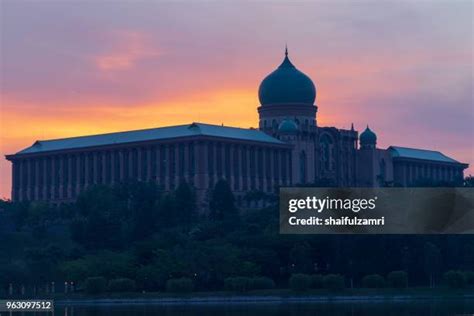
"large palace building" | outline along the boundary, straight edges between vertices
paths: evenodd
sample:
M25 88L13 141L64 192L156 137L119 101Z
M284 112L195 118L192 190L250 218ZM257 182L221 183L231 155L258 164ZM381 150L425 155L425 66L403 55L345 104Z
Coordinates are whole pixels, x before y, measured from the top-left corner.
M14 154L5 157L12 162L12 201L45 201L58 202L74 200L80 192L93 185L100 184L110 185L128 181L154 181L166 190L172 190L183 180L193 185L200 198L220 179L226 179L238 198L250 191L274 192L280 186L310 185L330 184L343 187L364 186L411 186L423 181L432 181L440 183L460 183L463 178L463 171L468 165L457 161L437 151L391 146L386 149L376 148L377 135L367 127L359 136L352 126L350 130L317 126L316 88L311 79L295 67L290 60L286 50L284 59L280 66L263 80L259 88L259 129L247 129L198 123L141 130L49 140L37 140L33 145Z

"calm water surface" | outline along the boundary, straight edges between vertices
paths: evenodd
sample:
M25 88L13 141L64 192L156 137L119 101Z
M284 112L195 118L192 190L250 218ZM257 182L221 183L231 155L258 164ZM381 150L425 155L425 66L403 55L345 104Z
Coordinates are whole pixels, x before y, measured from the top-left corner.
M63 316L149 316L153 315L168 316L265 316L381 316L445 316L474 315L474 301L460 301L454 300L450 301L437 302L431 301L423 302L375 303L283 303L233 304L199 305L170 305L166 306L160 305L121 305L99 306L57 306L54 316ZM17 313L16 315L34 316L35 313ZM46 314L35 314L41 316Z

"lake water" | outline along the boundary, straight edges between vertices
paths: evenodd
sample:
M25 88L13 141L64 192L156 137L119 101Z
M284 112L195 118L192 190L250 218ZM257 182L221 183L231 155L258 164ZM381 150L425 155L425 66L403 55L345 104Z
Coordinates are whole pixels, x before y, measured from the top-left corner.
M201 305L122 305L96 306L56 306L55 316L149 316L153 315L166 316L381 316L447 316L474 315L474 300L453 300L449 301L397 302L391 303L382 302L370 303L260 303ZM25 316L31 316L36 313L24 313Z

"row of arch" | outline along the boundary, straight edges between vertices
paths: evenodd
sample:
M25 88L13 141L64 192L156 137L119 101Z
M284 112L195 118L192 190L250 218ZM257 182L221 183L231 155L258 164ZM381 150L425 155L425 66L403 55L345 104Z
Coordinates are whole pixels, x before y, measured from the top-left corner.
M320 170L325 173L335 172L336 166L336 151L335 144L334 140L331 135L327 133L323 133L320 137L320 149L321 147L320 155L315 155L315 157L319 157L319 159L315 161L315 164L319 163L321 168L315 168ZM307 167L308 160L306 151L302 150L299 154L299 167L300 183L307 183L308 181L307 175L308 165Z
M293 119L295 123L296 123L298 127L302 127L306 129L310 126L316 126L316 120L314 119L303 119L301 120L295 117ZM280 122L280 121L276 119L268 120L264 119L261 123L261 127L264 129L273 128L271 129L277 130L279 126Z

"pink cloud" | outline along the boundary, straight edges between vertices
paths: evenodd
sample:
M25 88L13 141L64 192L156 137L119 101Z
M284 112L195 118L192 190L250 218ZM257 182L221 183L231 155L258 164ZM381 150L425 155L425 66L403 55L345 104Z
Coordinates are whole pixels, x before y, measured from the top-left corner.
M111 43L109 46L108 51L99 55L94 58L94 62L97 68L106 71L113 71L126 70L134 67L136 63L148 58L157 58L161 53L155 48L153 46L148 35L144 33L135 31L115 31L108 34L107 38L111 39Z

